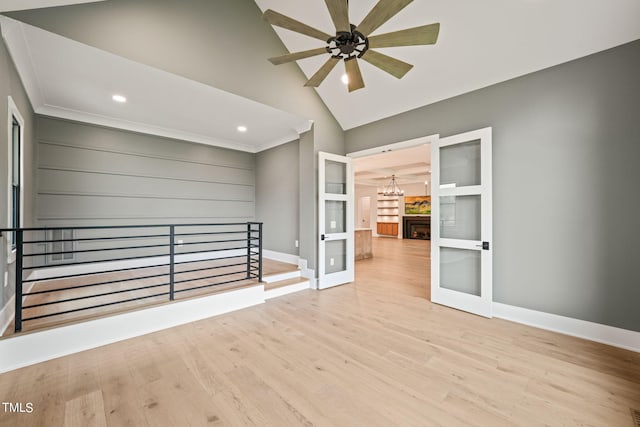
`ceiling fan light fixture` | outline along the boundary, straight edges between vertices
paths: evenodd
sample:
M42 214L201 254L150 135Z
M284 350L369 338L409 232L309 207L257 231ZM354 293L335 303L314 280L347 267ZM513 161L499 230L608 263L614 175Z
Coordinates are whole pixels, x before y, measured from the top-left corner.
M125 96L119 94L115 94L112 96L112 100L119 103L126 103L127 99Z
M341 82L346 85L348 85L349 81L348 75L345 72L341 77Z

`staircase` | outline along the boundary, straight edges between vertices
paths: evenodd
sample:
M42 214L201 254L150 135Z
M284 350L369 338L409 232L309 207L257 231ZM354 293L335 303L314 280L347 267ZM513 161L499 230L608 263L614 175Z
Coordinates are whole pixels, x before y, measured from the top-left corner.
M269 260L267 261L270 265L277 264L277 269L271 270L272 272L263 273L264 293L264 299L267 300L285 295L307 289L311 286L309 279L302 277L300 269L296 266L292 264L283 263Z

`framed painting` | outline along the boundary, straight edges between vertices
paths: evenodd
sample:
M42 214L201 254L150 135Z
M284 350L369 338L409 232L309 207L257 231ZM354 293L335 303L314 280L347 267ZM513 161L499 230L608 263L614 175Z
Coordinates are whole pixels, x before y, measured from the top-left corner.
M431 213L431 196L405 196L405 215L417 214L430 215Z

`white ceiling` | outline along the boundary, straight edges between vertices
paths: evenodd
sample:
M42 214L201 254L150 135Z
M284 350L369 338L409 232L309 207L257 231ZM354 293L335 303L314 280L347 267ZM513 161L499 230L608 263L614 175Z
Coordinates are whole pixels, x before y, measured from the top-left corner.
M344 130L606 49L640 38L640 0L461 0L454 2L443 0L420 0L414 2L373 33L377 34L435 22L442 23L437 45L380 49L384 53L416 65L401 81L364 62L360 61L366 88L350 94L340 80L344 70L337 66L317 91ZM259 151L294 139L310 126L307 120L199 83L116 56L28 25L0 17L3 34L37 113L253 152ZM255 0L262 11L271 8L329 33L333 33L333 24L322 0ZM45 7L88 2L55 0L0 0L0 11ZM306 50L323 44L317 40L276 27L278 34L290 51ZM378 0L349 0L351 21L357 25ZM326 59L318 56L297 62L309 78ZM110 101L112 92L121 92L130 99L124 106ZM250 128L246 134L238 134L235 129L240 123ZM296 67L289 63L279 67Z
M180 139L251 152L257 152L298 138L300 132L308 130L310 125L308 120L203 84L159 70L5 17L0 17L2 32L36 113L46 115ZM125 95L128 100L125 104L117 104L111 98L115 93ZM248 127L247 133L239 133L236 128L240 125Z
M339 64L317 90L323 100L345 130L383 118L607 49L640 38L640 1L636 0L417 0L411 4L372 34L378 34L436 22L441 22L439 41L433 46L402 47L379 49L384 53L414 65L413 69L400 81L364 61L360 63L366 87L350 94L340 80L345 69ZM270 8L330 34L336 33L324 2L320 0L255 0L263 11ZM277 27L277 33L291 52L321 47L323 42ZM349 0L351 22L357 25L378 0ZM323 56L297 61L307 77L311 77L327 58Z
M399 185L418 183L423 183L430 180L431 158L430 145L426 144L415 147L389 151L353 159L356 184L383 187L389 183L392 175L395 175Z
M42 8L83 3L88 3L100 1L105 1L103 0L29 0L0 0L0 12Z

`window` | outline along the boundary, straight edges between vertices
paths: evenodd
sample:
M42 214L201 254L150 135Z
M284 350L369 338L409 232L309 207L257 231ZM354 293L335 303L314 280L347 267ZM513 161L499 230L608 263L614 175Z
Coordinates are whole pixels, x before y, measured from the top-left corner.
M49 254L48 263L56 263L63 262L67 260L74 260L73 237L74 235L73 230L61 229L56 229L49 232Z
M12 199L10 220L11 218L11 228L20 228L20 192L21 184L20 180L21 170L20 166L21 150L21 140L20 142L21 129L20 125L16 118L12 115L12 147L11 151L12 155L12 163L11 172L12 177L11 182L11 195ZM15 250L16 242L16 233L12 233L11 244L11 248Z
M10 228L18 228L22 226L23 175L23 155L24 121L11 97L8 97L8 190L8 222L7 226ZM15 258L16 240L16 233L12 233L8 239L9 253L9 262L13 262Z

